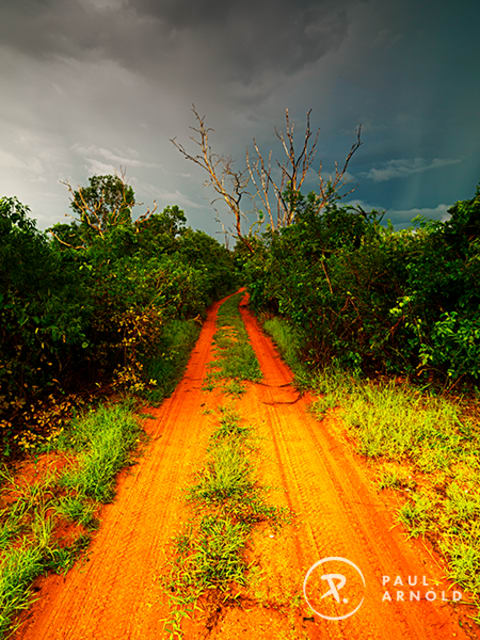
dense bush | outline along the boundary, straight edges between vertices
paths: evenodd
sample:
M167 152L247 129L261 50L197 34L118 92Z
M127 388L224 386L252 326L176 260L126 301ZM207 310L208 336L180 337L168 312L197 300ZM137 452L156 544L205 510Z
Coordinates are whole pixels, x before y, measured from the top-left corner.
M0 369L0 400L3 405L13 403L20 408L29 396L48 383L55 383L57 377L77 359L86 345L88 327L94 314L89 288L93 280L87 271L82 271L79 264L70 253L56 251L46 235L38 231L33 220L28 217L29 210L14 198L2 198L0 202L0 350L2 362Z
M406 230L394 231L391 225L381 226L379 213L331 204L320 214L314 214L313 197L299 197L295 222L288 227L265 234L252 255L237 247L236 260L243 268L254 307L286 317L301 335L305 359L313 365L321 365L335 360L346 366L358 367L370 372L404 373L455 380L464 377L476 380L480 377L480 291L477 285L480 275L480 190L473 199L459 202L449 209L450 218L445 222L419 222L417 226Z
M83 190L72 191L72 206L77 218L70 224L57 224L47 233L38 230L29 215L29 209L14 198L0 198L0 410L3 414L2 425L11 431L34 399L59 388L71 390L101 379L112 382L120 388L142 390L149 381L144 373L144 364L159 349L165 349L164 330L167 324L175 319L201 318L210 303L234 287L233 264L230 253L211 237L187 227L184 213L176 205L132 221L131 208L134 204L133 189L108 175L90 178L90 186Z

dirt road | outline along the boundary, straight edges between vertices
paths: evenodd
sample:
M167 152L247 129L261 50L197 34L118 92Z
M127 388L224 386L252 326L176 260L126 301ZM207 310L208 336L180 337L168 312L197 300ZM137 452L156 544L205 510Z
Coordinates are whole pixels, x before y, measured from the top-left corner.
M219 612L216 626L207 636L211 638L263 638L434 639L479 637L478 628L465 622L459 627L459 614L452 605L442 602L442 590L451 598L438 561L417 541L410 541L388 512L366 474L364 466L334 434L328 420L319 423L308 411L309 398L300 398L289 384L292 375L246 308L241 311L264 376L261 383L248 385L247 393L237 402L237 409L246 422L255 425L258 450L258 475L262 484L270 487L269 500L294 510L293 522L276 532L260 525L253 538L248 558L259 567L251 587L251 597L237 607ZM193 473L201 468L211 430L211 418L203 411L207 407L215 408L222 400L218 394L202 390L202 382L206 374L218 304L210 312L183 378L173 396L152 412L157 416L146 425L152 439L139 463L122 476L116 501L104 509L101 527L85 560L64 577L50 577L42 582L37 600L16 636L17 640L155 639L167 637L162 620L167 617L167 603L159 581L173 537L179 533L190 515L185 503L185 490L192 482ZM313 571L306 587L312 606L324 615L340 617L360 605L357 612L342 620L329 620L314 614L304 602L302 592L306 573L314 563L325 557L343 557L357 567L336 560ZM416 591L423 581L430 586L421 589L435 594L434 600L409 601L409 590ZM191 629L186 640L207 637L204 631ZM338 577L321 580L322 567ZM347 584L342 586L337 574L346 576ZM407 601L395 602L399 590ZM323 597L328 587L332 587L330 596ZM393 601L384 598L387 590Z

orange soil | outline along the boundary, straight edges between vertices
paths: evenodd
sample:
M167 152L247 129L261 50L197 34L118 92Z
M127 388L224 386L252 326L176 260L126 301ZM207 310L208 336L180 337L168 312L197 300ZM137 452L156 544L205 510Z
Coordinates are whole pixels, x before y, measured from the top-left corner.
M296 514L291 523L277 531L266 525L259 525L253 534L247 558L256 565L246 594L237 606L218 611L213 629L197 624L186 629L186 640L205 638L283 638L414 639L480 638L479 630L449 604L434 602L382 602L382 575L426 578L437 590L448 589L440 561L419 541L406 540L406 534L395 523L367 476L364 463L335 435L336 429L327 419L319 423L308 411L309 397L300 398L289 384L293 376L246 308L241 311L264 376L260 383L248 385L247 393L235 404L245 423L254 425L259 483L271 488L266 497L269 503L288 507ZM157 417L146 424L152 439L139 463L120 479L116 501L103 510L101 527L94 540L87 560L78 564L66 577L52 576L41 581L38 597L14 638L26 640L106 640L167 638L163 621L168 615L167 602L159 581L172 548L172 539L183 531L190 514L185 502L185 489L192 485L193 474L202 468L213 422L203 409L214 408L228 401L217 392L209 393L201 389L211 355L217 304L209 314L183 379L173 395L158 408L148 411ZM302 586L306 572L318 559L337 555L353 561L362 571L366 581L365 600L357 613L344 621L329 621L314 615L303 601ZM353 582L356 575L343 571ZM348 594L359 596L355 589Z

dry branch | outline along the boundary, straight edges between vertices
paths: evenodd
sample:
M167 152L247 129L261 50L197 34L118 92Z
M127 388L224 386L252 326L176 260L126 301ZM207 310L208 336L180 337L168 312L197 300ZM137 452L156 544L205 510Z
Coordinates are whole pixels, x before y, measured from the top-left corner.
M171 141L184 157L198 165L206 171L208 176L206 184L212 186L219 198L223 199L227 206L233 214L236 233L237 237L253 252L251 244L242 232L242 219L243 215L240 208L240 201L246 190L249 180L246 170L240 171L234 171L232 159L213 152L209 140L209 136L214 130L206 126L205 117L200 115L193 104L192 110L198 123L198 127L189 127L195 133L190 138L200 151L194 155L190 154L181 143L177 142L176 138L172 138Z
M190 127L195 134L190 138L199 151L195 154L188 152L185 147L174 138L170 140L185 158L202 167L206 172L208 177L205 184L212 186L219 197L214 200L223 199L233 214L235 231L236 236L253 252L252 246L248 239L250 235L242 233L242 222L243 214L240 207L241 197L247 193L253 198L257 197L261 202L261 207L265 210L266 222L272 231L293 224L297 209L297 198L315 160L320 129L313 134L310 123L311 108L307 113L302 143L297 153L295 146L295 126L290 117L288 109L285 110L285 122L283 131L273 130L283 149L283 161L276 161L276 167L279 171L279 178L274 176L272 164L272 150L264 155L254 137L253 142L253 152L246 151L246 168L241 171L234 171L231 158L213 153L208 136L214 130L206 126L205 116L200 116L193 104L192 109L197 122L197 127ZM340 189L345 185L348 166L353 156L361 144L361 126L356 130L356 139L346 157L341 168L336 162L334 178L325 179L322 174L322 163L318 167L319 191L316 200L317 213L334 199L345 196L352 191L340 195ZM257 221L250 229L263 223L263 216L259 216ZM253 186L253 193L246 190L250 180ZM274 213L276 207L276 220Z

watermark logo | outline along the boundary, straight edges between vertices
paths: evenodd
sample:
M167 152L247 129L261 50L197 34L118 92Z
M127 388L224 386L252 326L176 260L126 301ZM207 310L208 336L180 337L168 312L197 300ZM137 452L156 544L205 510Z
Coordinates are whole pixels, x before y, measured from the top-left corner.
M313 612L320 617L329 620L343 620L352 616L359 610L365 600L366 581L360 568L347 558L339 557L327 557L318 561L310 567L304 579L303 590L305 601ZM393 576L383 575L379 585L370 585L370 591L373 587L372 597L383 603L412 603L424 601L431 603L435 601L457 603L464 600L461 591L441 587L439 581L434 581L430 583L426 576L409 575L403 576L397 575Z
M329 620L343 620L355 614L363 604L366 585L365 579L360 569L351 561L342 557L327 557L318 561L310 567L305 577L303 588L304 597L311 610L320 617Z

